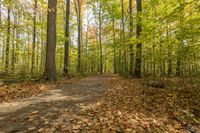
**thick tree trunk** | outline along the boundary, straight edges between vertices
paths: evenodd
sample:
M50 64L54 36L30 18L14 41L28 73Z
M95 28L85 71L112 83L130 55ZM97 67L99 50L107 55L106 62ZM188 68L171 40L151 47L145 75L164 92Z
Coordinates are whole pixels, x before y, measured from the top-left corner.
M67 0L66 5L66 19L65 17L66 21L65 19L66 23L65 36L66 37L65 46L64 61L64 74L67 76L69 76L69 52L70 38L69 33L70 35L69 28L69 23L70 9L70 0Z
M141 78L142 75L141 70L141 66L142 50L142 44L140 41L137 45L136 59L135 68L135 75L137 78ZM140 14L142 10L142 1L140 0L136 0L137 10L138 19L136 29L136 38L139 39L140 39L141 31L142 33L141 18L141 14Z
M56 24L57 8L57 0L48 0L48 10L47 27L47 41L46 58L45 75L46 80L50 81L52 82L56 80L56 66L55 59L56 43Z

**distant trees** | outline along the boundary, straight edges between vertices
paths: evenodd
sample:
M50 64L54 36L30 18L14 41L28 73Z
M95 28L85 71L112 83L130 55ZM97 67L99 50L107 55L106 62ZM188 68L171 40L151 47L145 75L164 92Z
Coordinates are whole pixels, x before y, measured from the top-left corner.
M52 0L48 2L41 0L27 1L23 0L17 1L6 0L1 2L0 19L0 26L1 30L0 37L0 70L10 74L23 77L37 77L44 76L44 70L46 79L53 82L57 77L63 74L67 76L79 74L84 75L112 72L127 77L129 76L139 78L149 76L158 77L162 76L171 77L175 76L182 77L199 77L200 71L200 55L198 14L198 2L195 0L186 1L182 0L153 0L149 1L135 0L85 0L63 0L56 2ZM46 8L49 3L49 9ZM48 20L44 19L48 16ZM57 11L55 8L56 3Z

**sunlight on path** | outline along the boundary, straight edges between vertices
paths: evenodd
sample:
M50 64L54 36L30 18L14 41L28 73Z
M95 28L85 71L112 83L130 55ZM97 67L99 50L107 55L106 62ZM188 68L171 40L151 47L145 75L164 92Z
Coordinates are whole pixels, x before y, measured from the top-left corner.
M81 98L70 96L63 94L63 90L59 90L59 89L57 90L51 90L46 93L42 94L43 95L27 98L21 99L17 101L9 103L2 103L0 106L0 113L6 113L13 112L19 109L26 107L30 106L28 105L44 102L58 101L63 100L78 100L78 99L80 100Z

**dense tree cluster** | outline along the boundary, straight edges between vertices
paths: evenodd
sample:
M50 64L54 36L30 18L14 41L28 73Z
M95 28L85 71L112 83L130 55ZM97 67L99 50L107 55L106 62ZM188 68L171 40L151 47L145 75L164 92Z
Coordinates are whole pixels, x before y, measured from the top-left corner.
M12 75L37 77L44 76L47 80L54 81L57 75L64 75L68 76L78 74L82 75L112 72L125 76L138 77L149 76L174 77L172 76L185 77L198 77L200 74L200 0L48 0L50 1L42 0L1 0L0 7L0 73L4 73L8 76Z

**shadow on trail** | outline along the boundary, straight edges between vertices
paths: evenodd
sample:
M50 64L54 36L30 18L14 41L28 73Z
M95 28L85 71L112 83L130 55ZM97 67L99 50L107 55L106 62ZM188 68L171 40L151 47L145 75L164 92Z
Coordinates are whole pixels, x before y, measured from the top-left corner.
M55 90L51 90L46 93L39 95L39 96L21 99L15 102L10 103L6 103L0 106L0 131L11 133L14 132L35 132L38 130L43 132L43 128L50 128L50 132L59 132L59 126L68 126L71 120L75 117L79 117L79 111L82 105L87 105L92 103L96 101L101 98L105 91L108 87L108 82L115 77L113 75L104 75L100 76L96 76L88 78L83 79L75 83L69 85L65 85L61 88ZM45 132L49 132L46 129Z

